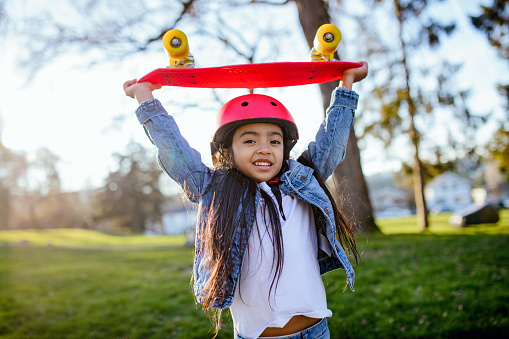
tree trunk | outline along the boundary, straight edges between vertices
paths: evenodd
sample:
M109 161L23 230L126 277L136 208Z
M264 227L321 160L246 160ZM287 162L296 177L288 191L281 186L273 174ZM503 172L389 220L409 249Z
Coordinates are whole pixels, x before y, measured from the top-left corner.
M378 230L374 220L366 182L361 168L360 155L353 127L350 132L346 155L344 160L334 171L334 179L336 184L336 199L346 217L358 225L356 232L365 232ZM313 45L314 37L318 28L323 24L331 22L326 3L322 0L294 0L298 8L300 22L305 36L309 46ZM338 83L329 82L320 85L324 107L324 111L328 107L332 92Z
M409 135L414 149L414 161L412 173L414 188L414 192L417 214L417 221L419 229L422 231L426 230L429 226L428 215L428 210L426 204L424 193L424 182L423 167L419 155L419 134L414 123L414 118L416 111L415 103L408 93L408 102L410 119ZM407 89L409 94L410 93L408 70L406 67L406 56L403 59L407 76Z
M418 143L413 142L414 146L414 157L413 174L414 190L417 213L417 220L419 229L422 231L426 230L429 227L428 214L424 193L423 170L418 151Z
M407 56L406 49L407 47L402 35L402 28L404 19L401 14L401 5L398 0L394 0L394 4L397 18L399 23L399 36L402 53L402 63L405 74L405 83L407 95L408 111L410 118L410 124L408 133L414 148L414 162L412 171L413 177L415 201L416 205L418 226L421 231L423 231L429 227L428 212L424 195L424 182L422 164L419 157L419 145L420 137L414 123L414 118L417 112L417 110L414 99L412 97L410 82L410 70L406 56Z

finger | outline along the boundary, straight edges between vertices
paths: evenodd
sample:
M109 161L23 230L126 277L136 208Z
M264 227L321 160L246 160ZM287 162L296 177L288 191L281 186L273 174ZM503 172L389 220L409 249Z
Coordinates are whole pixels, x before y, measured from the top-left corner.
M127 97L128 95L129 97L134 98L134 94L131 86L133 85L124 84L124 91Z
M137 79L134 79L126 81L123 85L124 90L130 86L136 83L137 81Z
M125 90L126 97L127 96L133 98L135 98L133 91L129 89Z

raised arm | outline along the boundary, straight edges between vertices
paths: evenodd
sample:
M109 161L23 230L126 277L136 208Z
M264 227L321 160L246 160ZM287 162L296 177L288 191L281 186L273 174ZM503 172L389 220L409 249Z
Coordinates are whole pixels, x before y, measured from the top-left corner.
M330 176L335 168L344 158L350 130L352 126L359 97L357 93L351 90L354 82L360 81L366 77L368 72L368 66L366 62L363 62L361 67L349 69L344 72L340 86L333 91L330 105L326 113L326 118L321 125L316 135L315 140L308 145L308 149L302 155L312 162L324 180Z
M137 99L140 105L136 111L137 118L144 127L147 135L152 143L157 147L158 151L157 157L160 165L165 172L185 189L191 201L198 202L198 197L203 188L206 177L211 170L202 162L200 153L191 147L187 141L182 135L173 117L168 114L159 101L153 97L152 91L161 87L161 86L148 83L137 83L136 80L131 80L124 83L124 90L126 95Z

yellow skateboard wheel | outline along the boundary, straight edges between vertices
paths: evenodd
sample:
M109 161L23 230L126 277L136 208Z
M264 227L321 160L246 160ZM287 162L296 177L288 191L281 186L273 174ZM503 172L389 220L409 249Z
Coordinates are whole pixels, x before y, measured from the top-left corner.
M341 39L341 33L339 29L335 25L329 24L325 24L320 26L316 34L314 41L314 47L320 54L327 55L333 54L336 50Z
M173 60L176 61L186 59L189 53L189 46L188 42L187 37L181 30L173 29L166 32L163 37L162 40L163 45L167 52L170 58L170 64Z

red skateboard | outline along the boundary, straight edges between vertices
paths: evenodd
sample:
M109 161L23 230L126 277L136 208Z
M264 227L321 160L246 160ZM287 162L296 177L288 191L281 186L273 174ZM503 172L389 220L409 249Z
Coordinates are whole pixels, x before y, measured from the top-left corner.
M154 70L141 78L138 82L149 82L166 86L213 88L261 88L293 86L328 82L340 80L344 70L349 68L360 67L361 63L331 61L329 62L287 62L248 64L206 68L162 68Z
M159 68L140 78L137 82L148 82L165 86L212 88L260 88L294 86L300 85L321 83L340 80L345 69L363 66L359 63L335 61L330 61L341 39L341 34L335 25L325 24L318 29L311 55L312 62L284 62L249 64L204 68L194 68L194 59L190 53L187 38L183 32L176 30L170 30L163 36L163 44L170 58L170 66L166 68Z

